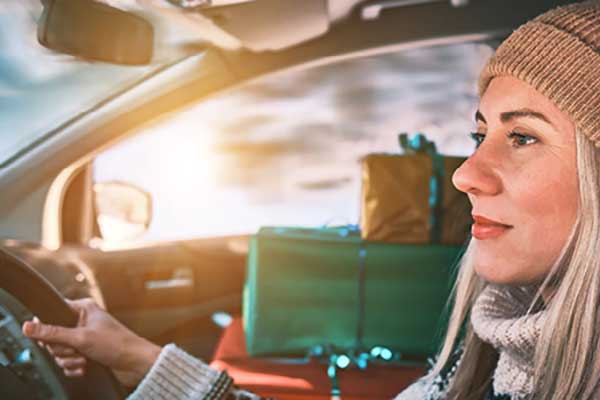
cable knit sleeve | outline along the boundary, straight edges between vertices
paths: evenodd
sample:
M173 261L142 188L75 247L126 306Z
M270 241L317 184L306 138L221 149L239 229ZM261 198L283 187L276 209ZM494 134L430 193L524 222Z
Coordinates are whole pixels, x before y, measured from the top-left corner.
M232 380L225 371L219 371L210 367L205 363L182 350L173 344L169 344L163 348L157 360L134 392L129 396L127 400L165 400L169 399L186 400L215 399L213 400L238 399L257 400L261 397L235 388Z

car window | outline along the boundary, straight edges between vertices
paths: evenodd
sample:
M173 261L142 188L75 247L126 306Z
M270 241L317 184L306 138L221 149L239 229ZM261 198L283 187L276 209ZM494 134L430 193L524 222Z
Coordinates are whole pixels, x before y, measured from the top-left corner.
M0 6L0 168L15 155L65 122L90 108L157 69L157 65L140 67L122 66L76 61L73 57L56 54L45 49L37 42L36 34L37 30L36 23L42 11L42 2L35 0L3 0Z
M260 226L271 225L315 226L359 223L360 158L371 152L399 152L398 134L422 132L435 141L441 152L454 155L468 155L474 147L469 136L477 101L476 84L478 71L492 50L482 44L461 44L418 49L352 60L311 69L284 72L252 82L236 90L196 105L116 145L99 155L94 162L95 182L128 182L148 192L153 200L153 217L147 232L128 243L254 233Z

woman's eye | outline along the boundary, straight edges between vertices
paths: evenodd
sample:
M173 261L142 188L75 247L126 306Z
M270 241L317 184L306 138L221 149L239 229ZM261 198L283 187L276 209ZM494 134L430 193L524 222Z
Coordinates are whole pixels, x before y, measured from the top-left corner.
M485 134L484 134L477 132L471 132L470 135L472 139L473 139L475 143L477 148L481 145L485 138Z
M520 147L533 144L538 142L538 139L534 137L529 135L516 132L511 132L507 135L511 142L514 147Z

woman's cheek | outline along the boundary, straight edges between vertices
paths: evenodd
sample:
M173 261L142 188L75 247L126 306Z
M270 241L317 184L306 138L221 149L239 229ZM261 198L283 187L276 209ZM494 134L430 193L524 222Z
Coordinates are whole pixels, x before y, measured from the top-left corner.
M501 284L529 284L543 279L550 270L565 244L576 218L576 209L578 192L576 186L565 183L566 176L563 171L557 170L552 171L546 164L546 169L539 168L536 173L527 173L524 169L518 174L514 174L511 179L505 179L503 198L498 204L498 215L502 215L514 227L505 237L479 243L476 253L476 272L484 279ZM574 173L569 178L572 182L577 180Z
M546 156L535 157L535 161L521 167L521 171L513 180L512 189L509 180L507 189L511 194L516 211L529 221L542 229L550 222L561 220L561 226L569 223L575 216L578 194L575 162L567 162L554 154L552 157Z
M532 268L538 269L540 273L550 268L565 245L576 219L578 194L576 186L569 184L566 176L561 176L561 171L557 171L551 179L546 173L532 180L529 185L523 185L514 203L517 208L518 215L515 222L515 226L520 227L523 236L515 239L522 241L521 248L530 258ZM576 181L576 176L569 176L571 182Z

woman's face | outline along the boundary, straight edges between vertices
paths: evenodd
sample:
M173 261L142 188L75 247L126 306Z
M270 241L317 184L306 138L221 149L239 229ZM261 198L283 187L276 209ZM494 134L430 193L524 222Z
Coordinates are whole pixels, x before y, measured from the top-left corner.
M453 184L467 194L472 204L473 226L473 254L476 272L487 281L500 284L528 284L541 280L549 271L567 240L576 218L578 195L576 156L575 127L571 120L548 99L520 80L510 77L498 77L493 79L481 99L479 109L476 115L477 131L472 134L478 145L477 151L453 174Z

